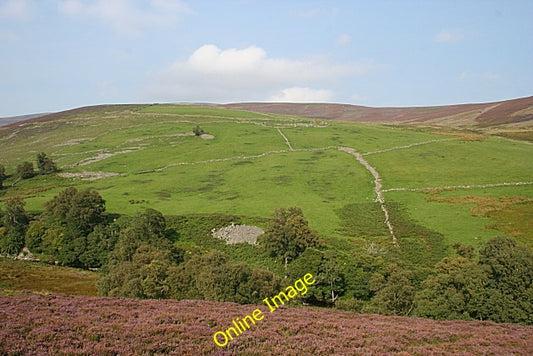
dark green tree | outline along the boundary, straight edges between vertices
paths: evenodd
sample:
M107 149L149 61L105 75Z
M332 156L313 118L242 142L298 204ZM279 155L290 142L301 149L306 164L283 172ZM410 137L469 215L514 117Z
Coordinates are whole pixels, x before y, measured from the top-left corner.
M80 256L85 252L86 248L86 237L69 228L66 228L61 238L60 245L56 254L55 253L55 257L60 264L60 265L80 268L84 266L80 260Z
M456 252L457 255L472 260L475 255L474 247L470 245L464 245L459 242L457 242L452 245L452 247Z
M160 212L152 209L145 209L129 220L129 224L121 229L116 244L113 243L114 226L100 232L102 228L96 227L92 233L87 236L85 253L80 256L80 261L91 261L105 253L104 249L114 248L108 256L108 262L104 269L104 273L98 285L100 293L104 295L143 298L170 298L169 274L183 261L183 251L175 247L166 236L166 220Z
M43 175L49 174L57 172L57 167L54 161L47 157L48 156L44 153L42 152L37 155L37 166L40 174Z
M124 240L123 234L117 243L117 247L111 254L107 271L101 278L98 283L99 294L110 296L120 296L140 298L169 298L170 287L168 277L169 269L182 261L183 253L175 248L169 243L167 248L159 248L144 242L138 242L132 254L130 251L134 246L129 239ZM127 254L124 254L124 250L122 243L128 243Z
M303 299L312 304L329 305L334 306L337 298L345 292L346 288L345 277L341 269L342 261L331 251L322 251L312 248L308 248L295 260L289 265L289 276L293 281L302 278L305 274L310 273L314 276L315 284L309 287L308 291Z
M416 304L415 315L437 319L483 319L479 312L485 302L486 296L486 285L488 281L486 270L475 262L467 258L459 256L455 258L447 257L436 265L434 274L430 275L422 284L422 289L416 294Z
M279 292L281 288L281 279L268 270L254 269L242 263L235 264L229 262L227 257L219 251L212 251L204 255L196 255L180 265L169 269L170 297L177 299L203 299L221 301L231 301L239 303L259 303L265 298Z
M59 220L71 230L75 233L80 234L85 236L92 231L95 226L104 222L105 201L96 190L88 189L79 191L73 187L69 187L60 193L50 201L46 203L46 209L45 214L50 218Z
M376 272L369 283L371 290L375 292L375 296L372 298L372 302L370 306L363 311L367 312L375 312L386 315L409 315L414 307L414 303L415 289L411 282L412 272L395 264L390 264L388 274L384 275Z
M61 192L45 204L46 209L42 217L42 221L46 226L46 231L41 238L40 250L58 261L62 265L87 268L92 267L98 267L102 264L88 255L90 249L94 254L96 250L100 250L105 247L93 245L101 243L88 238L95 228L105 223L105 218L103 214L105 210L105 202L97 191L89 189L79 191L73 187L69 187ZM38 238L33 232L27 239L33 240L35 245ZM40 232L36 229L35 233Z
M108 258L108 253L113 250L114 246L112 234L113 234L113 230L111 227L102 225L97 225L91 233L86 238L85 250L79 255L79 260L84 268L99 268L107 262Z
M26 162L23 162L17 166L17 177L21 179L27 179L31 178L35 176L35 173L33 163L25 161Z
M137 235L139 240L146 240L152 237L157 237L161 238L165 236L166 226L166 220L161 212L151 208L147 208L142 211L137 213L134 218L133 223L133 227Z
M42 253L43 236L47 233L47 225L43 221L39 220L35 220L30 223L25 235L25 245L31 252L36 253Z
M204 134L204 130L198 125L193 129L193 134L194 132L195 136L202 136L200 135Z
M286 270L288 262L293 260L303 253L309 247L313 247L318 245L318 235L316 231L310 228L305 218L301 209L297 207L292 207L288 208L282 208L276 209L271 217L269 225L264 235L259 238L258 242L270 256L282 258Z
M488 297L482 306L480 313L481 317L498 322L509 322L527 324L533 324L533 254L524 246L518 244L515 240L505 237L497 237L490 240L479 250L479 265L487 269L488 277L486 292Z
M5 231L0 242L0 249L3 253L12 254L17 254L21 251L25 244L25 234L30 220L26 213L24 207L25 203L20 197L13 197L7 199L5 203L5 211L2 218L2 224L5 229Z

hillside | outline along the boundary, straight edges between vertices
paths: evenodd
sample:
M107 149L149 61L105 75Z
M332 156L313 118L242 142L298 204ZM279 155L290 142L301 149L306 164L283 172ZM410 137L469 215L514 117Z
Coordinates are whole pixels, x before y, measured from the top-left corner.
M328 121L217 108L173 105L119 105L81 108L3 127L0 136L2 151L0 162L12 176L3 185L12 187L2 192L1 200L17 195L25 197L26 208L31 211L42 211L43 203L68 186L97 189L105 199L108 211L132 214L142 207L150 207L171 215L220 213L266 218L279 206L301 206L314 229L324 236L390 239L378 208L375 213L376 177L400 240L412 233L402 231L401 226L417 224L438 232L441 245L459 241L478 244L486 239L509 231L523 242L530 243L532 231L519 220L510 225L498 220L510 210L527 209L531 195L531 144L466 132L381 125L353 122ZM34 160L37 152L46 152L61 168L59 175L17 181L13 173L21 162ZM198 124L210 135L210 139L195 138L191 130ZM379 228L352 227L352 221L362 221ZM472 204L489 205L491 209L471 211ZM503 197L515 197L511 204L499 200Z
M269 103L240 103L221 105L219 107L265 113L291 115L314 118L318 118L347 121L381 123L412 124L416 125L429 124L457 127L467 126L472 127L486 127L502 125L507 125L515 127L530 127L533 123L533 96L524 98L489 103L423 107L401 107L379 108L342 104L325 104Z
M351 311L443 318L506 321L531 324L531 283L523 275L533 275L530 249L533 245L532 143L522 140L502 138L480 130L428 126L394 125L308 118L202 106L160 104L152 105L114 105L79 108L4 127L0 130L0 164L6 167L0 198L1 211L23 219L0 219L0 253L17 254L25 244L42 259L74 267L92 268L113 267L102 273L98 287L102 295L147 298L205 299L254 303L282 287L282 283L310 273L321 278L308 302L318 305L332 304ZM274 212L287 207L298 207L302 214L293 223L313 239L311 247L304 246L284 265L278 252L268 252L263 245L237 244L229 245L212 234L237 225L255 226L265 231ZM36 167L42 151L60 170L23 176L21 167ZM461 297L444 298L440 292L442 285ZM500 278L499 268L505 269L513 278ZM400 304L389 300L401 292ZM8 290L17 284L7 279ZM464 283L464 275L476 288ZM493 260L494 251L501 254Z
M100 354L157 355L163 354L178 355L367 355L401 354L418 355L531 355L533 351L533 327L477 321L435 321L412 318L365 315L332 310L318 310L307 308L288 308L269 313L265 306L186 300L176 301L141 300L53 295L21 295L12 297L0 297L0 354L51 355L65 354L74 355ZM264 318L222 348L213 343L213 333L231 327L233 320L251 313L256 308L262 309Z
M18 122L30 120L36 118L38 118L48 114L42 113L38 114L33 114L17 116L7 117L0 117L0 126L2 126Z

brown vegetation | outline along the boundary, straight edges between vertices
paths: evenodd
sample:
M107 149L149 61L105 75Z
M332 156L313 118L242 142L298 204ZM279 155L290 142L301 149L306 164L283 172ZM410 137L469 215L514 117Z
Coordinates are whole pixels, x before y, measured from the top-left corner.
M476 204L470 209L473 215L491 218L494 221L486 228L493 228L497 230L502 231L508 236L516 238L520 242L532 247L533 235L533 199L520 196L504 196L497 198L490 197L470 196L441 197L437 195L442 191L431 191L430 201L446 202L455 204L458 203Z
M291 115L307 117L349 121L384 123L421 124L444 124L448 126L473 126L486 127L505 124L519 124L530 127L533 122L533 96L529 97L492 103L470 104L424 107L392 107L378 108L344 104L329 104L315 103L311 104L289 103L240 103L219 105L219 107L252 111L266 113Z

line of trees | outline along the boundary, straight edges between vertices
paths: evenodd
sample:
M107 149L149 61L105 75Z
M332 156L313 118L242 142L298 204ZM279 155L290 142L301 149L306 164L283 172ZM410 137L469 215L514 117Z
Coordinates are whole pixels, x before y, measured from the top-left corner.
M44 175L56 173L58 170L56 163L51 159L43 152L40 152L36 158L37 170L36 172L33 162L25 161L21 163L16 167L16 171L13 175L16 180L24 179L28 179L33 177L37 175ZM6 172L5 166L0 164L0 189L3 189L4 183L10 176Z
M149 298L203 299L244 303L260 303L264 298L275 294L306 273L312 273L316 280L304 297L293 301L370 313L419 316L440 319L472 319L533 324L533 255L528 248L507 237L498 237L490 240L476 253L471 246L455 244L456 256L444 258L429 271L410 266L400 259L393 260L382 254L372 254L367 251L343 253L342 249L327 249L315 230L310 228L300 208L278 208L272 215L266 233L259 238L256 252L275 257L284 268L284 278L270 271L231 261L220 251L203 251L178 247L179 232L168 226L166 218L154 209L143 209L133 217L106 215L104 200L95 189L78 190L72 187L66 189L45 204L45 211L33 219L24 211L24 201L17 197L6 199L4 210L0 212L0 254L17 254L25 246L42 258L57 261L62 265L86 268L99 268L102 274L97 286L102 295Z

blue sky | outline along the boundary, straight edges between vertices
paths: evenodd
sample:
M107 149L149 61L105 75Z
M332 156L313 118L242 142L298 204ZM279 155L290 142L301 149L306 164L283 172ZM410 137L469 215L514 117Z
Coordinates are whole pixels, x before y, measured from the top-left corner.
M108 103L283 101L306 102L336 102L370 106L420 106L495 101L533 95L533 0L503 0L347 1L158 0L0 0L0 116L57 111L81 106Z

